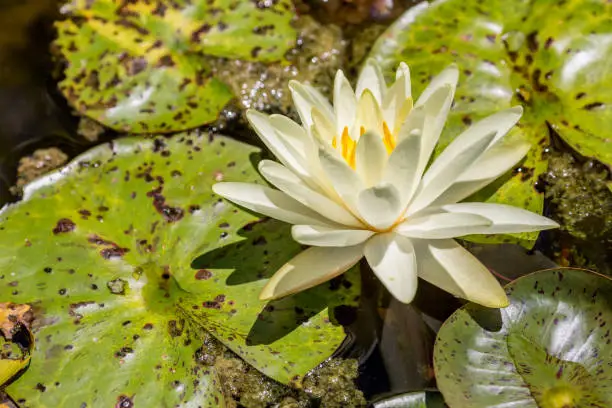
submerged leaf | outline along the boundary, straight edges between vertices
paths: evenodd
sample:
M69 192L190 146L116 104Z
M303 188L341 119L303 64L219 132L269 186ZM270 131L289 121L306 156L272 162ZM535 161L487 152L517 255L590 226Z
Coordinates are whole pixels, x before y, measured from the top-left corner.
M275 222L260 222L253 216L223 201L212 193L211 184L222 179L233 181L261 181L248 158L257 150L224 137L190 132L167 139L126 138L102 145L80 156L63 169L39 179L26 187L24 200L0 211L0 269L11 272L0 275L0 298L34 307L34 332L39 340L29 370L7 390L16 399L26 400L22 406L118 406L119 402L139 406L223 407L223 399L214 368L200 364L198 357L205 329L261 372L284 384L300 382L305 373L329 357L345 338L343 328L328 318L335 305L349 304L359 297L359 282L354 273L299 295L268 304L258 300L258 293L280 265L302 249L291 238L288 226Z
M454 105L437 151L441 151L464 128L483 117L509 106L521 105L525 108L523 117L513 137L523 137L533 146L524 160L513 171L470 199L510 204L541 213L543 205L540 177L546 170L549 139L549 125L567 142L582 154L612 165L612 94L608 91L612 76L612 42L610 38L612 31L612 4L601 0L565 0L562 7L551 7L549 0L486 1L468 0L447 0L421 4L408 11L379 39L371 54L390 71L402 60L410 66L414 94L419 95L431 77L453 62L457 63L461 71ZM537 234L530 233L516 235L527 247ZM498 242L500 238L476 236L469 239L484 242ZM510 237L501 237L506 242Z
M505 309L488 309L472 304L459 309L444 325L439 332L435 347L434 363L438 385L450 407L480 408L502 405L538 406L551 408L570 407L612 407L612 345L609 326L612 321L612 280L602 275L575 269L556 269L536 273L520 278L505 287L511 304Z
M212 75L210 58L224 58L263 61L278 61L295 42L296 34L290 24L293 14L291 1L282 0L271 3L241 0L151 2L142 0L126 2L106 0L74 0L64 8L68 18L57 23L58 37L54 47L66 61L65 78L60 84L60 89L78 111L116 130L137 133L165 133L193 128L215 120L219 112L232 96L228 87Z

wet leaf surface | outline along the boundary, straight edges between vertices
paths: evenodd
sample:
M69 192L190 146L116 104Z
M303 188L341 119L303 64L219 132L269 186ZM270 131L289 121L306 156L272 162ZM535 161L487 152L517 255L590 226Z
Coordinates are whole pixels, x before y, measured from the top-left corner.
M65 78L59 85L61 91L78 111L116 130L134 133L163 133L193 128L215 120L219 112L232 97L228 87L212 75L210 58L227 58L266 62L280 60L288 49L295 44L296 34L290 23L293 16L292 2L285 0L270 2L242 0L233 1L225 0L203 1L180 0L171 2L142 0L126 2L106 0L74 0L63 8L67 18L57 23L58 38L54 44L55 48L66 62Z
M414 392L402 394L378 400L372 404L372 408L443 408L447 407L444 402L442 397L439 392L433 391L417 391L419 392Z
M519 137L518 132L532 144L532 148L524 160L509 174L478 194L473 199L510 204L541 213L543 202L539 177L546 171L549 125L567 142L582 154L612 165L612 129L608 124L612 118L612 94L608 91L612 76L612 43L609 38L612 31L612 4L602 0L565 0L554 6L547 0L492 1L450 0L421 4L411 9L383 34L371 53L390 71L401 61L407 62L411 68L413 91L417 96L432 77L452 62L457 62L461 72L453 109L438 148L438 152L471 123L498 110L520 104L526 109L518 130L512 137ZM510 241L509 237L479 237L470 237L478 242ZM526 247L534 240L537 234L516 235Z
M575 269L556 269L536 273L520 278L505 287L511 303L506 309L488 309L470 304L457 311L444 325L439 332L435 348L434 361L438 385L450 407L488 407L502 405L552 407L612 407L612 344L609 327L612 320L612 280L602 275Z
M4 208L0 214L0 298L32 306L34 313L33 331L38 340L31 364L25 374L8 388L8 393L24 407L89 406L115 406L120 403L137 406L224 406L213 368L198 364L196 356L205 329L261 372L283 383L300 382L304 374L331 355L345 337L343 327L329 320L335 305L356 301L360 290L358 278L352 273L301 294L268 304L257 299L260 289L279 266L302 249L291 238L288 225L272 221L262 221L213 195L211 185L220 180L261 182L249 159L257 160L257 150L222 136L192 133L165 139L126 138L97 147L74 160L68 166L25 187L24 201Z

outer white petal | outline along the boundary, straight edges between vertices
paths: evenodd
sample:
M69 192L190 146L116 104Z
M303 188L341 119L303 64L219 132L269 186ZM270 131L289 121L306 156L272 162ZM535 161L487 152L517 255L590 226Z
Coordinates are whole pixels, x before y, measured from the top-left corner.
M507 205L487 203L459 203L442 206L441 209L450 213L467 215L472 214L487 218L492 221L491 226L479 228L474 232L470 234L489 234L512 233L537 231L549 229L558 228L559 224L550 219L520 208Z
M506 294L495 277L490 273L488 269L471 254L452 239L443 240L413 240L417 256L418 272L419 277L454 295L488 307L498 308L505 307L509 304Z
M333 104L336 120L336 132L338 136L342 135L344 129L346 126L350 130L354 122L356 113L357 105L355 94L349 82L340 69L336 75L334 83L334 89Z
M380 182L388 159L387 151L380 135L374 132L367 132L360 137L357 144L355 156L356 170L366 186L371 186Z
M454 64L452 64L431 80L429 84L419 97L414 107L417 107L425 104L433 94L437 92L441 88L448 86L451 86L451 101L454 96L454 94L458 80L459 74L458 67Z
M338 276L356 264L363 256L363 244L350 247L312 247L300 253L280 268L269 281L263 289L259 296L261 300L271 300L290 295L317 285Z
M458 178L458 182L485 180L486 179L494 179L504 174L520 161L527 153L531 147L530 143L521 140L517 141L507 142L503 143L499 142L491 147L472 165Z
M454 88L447 84L437 89L428 99L423 106L425 115L421 147L421 153L419 161L419 174L422 174L438 142L443 129L451 106L454 93Z
M407 205L418 185L420 176L417 172L420 154L421 132L416 128L411 134L404 138L395 148L388 158L387 165L384 170L383 181L393 185L399 190L401 201Z
M494 223L490 220L482 216L474 214L452 213L435 213L431 214L409 219L395 228L396 232L406 237L424 239L442 239L458 237L471 234L490 226Z
M458 202L470 196L507 172L523 158L531 147L530 143L521 142L503 143L498 143L489 149L471 166L458 178L456 182L439 197L430 204L432 206L439 206Z
M385 183L365 189L359 193L357 201L357 208L363 220L376 229L380 230L384 230L391 226L398 218L403 210L404 206L397 189L391 184Z
M417 266L415 254L413 246L410 240L393 233L387 233L385 234L378 234L369 240L366 244L364 249L364 253L368 263L376 275L395 298L401 302L406 303L410 303L414 298L417 288L418 281L417 276Z
M212 188L215 193L245 208L282 221L293 224L298 224L329 225L333 223L301 204L282 192L268 187L255 184L232 182L215 183Z
M352 212L356 214L356 206L357 194L364 189L364 185L361 179L358 175L346 162L343 158L338 156L334 150L322 148L319 151L319 158L324 172L331 183L335 191Z
M381 104L385 96L386 90L386 83L380 67L374 59L368 59L365 64L359 76L356 88L356 97L360 98L365 89L369 89L372 93L378 103Z
M462 150L463 146L471 144L475 140L480 139L483 135L496 134L490 143L490 147L497 143L506 133L511 130L521 117L523 110L519 105L496 113L485 118L472 125L453 140L445 149L445 153L452 156L456 152Z
M303 158L307 152L309 153L314 151L314 144L304 128L286 116L277 114L269 115L269 122L275 129L278 137L292 147Z
M312 124L311 113L313 108L317 108L331 120L334 118L333 110L328 100L316 89L308 85L303 84L297 81L290 81L289 87L296 110L297 110L303 125L306 129L310 129Z
M452 155L448 155L443 152L430 167L422 179L418 190L408 209L407 214L413 214L426 207L444 192L448 188L452 185L455 181L485 150L494 136L494 134L489 134L475 141L471 145L466 145L462 151L456 152Z
M361 227L362 225L352 214L343 207L324 195L313 190L306 185L293 173L285 167L278 163L268 160L262 160L259 164L259 170L264 177L272 184L300 203L315 211L332 222L354 227Z
M339 247L352 246L363 243L375 233L369 230L357 229L343 229L326 227L309 225L294 225L292 228L292 235L294 240L302 244L307 245L325 247Z
M305 155L307 151L314 148L310 139L302 127L296 124L287 118L283 119L278 115L271 117L253 110L248 110L246 114L249 121L261 139L268 148L278 159L282 163L305 179L311 178L311 174L309 169L308 162Z

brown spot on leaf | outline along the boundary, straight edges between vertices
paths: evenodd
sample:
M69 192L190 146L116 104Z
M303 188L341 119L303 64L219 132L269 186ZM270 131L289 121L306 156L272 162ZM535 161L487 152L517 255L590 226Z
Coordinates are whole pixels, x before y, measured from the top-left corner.
M76 225L72 220L65 218L61 218L57 223L54 229L53 230L53 234L67 233L72 231L75 229Z
M210 279L213 275L214 274L210 271L206 269L199 269L195 274L195 279L198 280L206 280Z

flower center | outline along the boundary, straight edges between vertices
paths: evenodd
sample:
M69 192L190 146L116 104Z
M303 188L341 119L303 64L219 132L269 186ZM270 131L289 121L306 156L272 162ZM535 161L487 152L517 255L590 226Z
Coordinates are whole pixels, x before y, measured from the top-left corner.
M353 140L349 134L348 126L345 126L340 137L336 136L332 140L332 146L341 152L342 156L349 166L354 169L356 168L356 156L355 156L358 140ZM396 146L396 138L389 129L387 123L383 121L382 128L382 139L388 154L392 152ZM365 129L362 125L360 129L360 137L365 133Z

